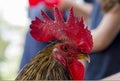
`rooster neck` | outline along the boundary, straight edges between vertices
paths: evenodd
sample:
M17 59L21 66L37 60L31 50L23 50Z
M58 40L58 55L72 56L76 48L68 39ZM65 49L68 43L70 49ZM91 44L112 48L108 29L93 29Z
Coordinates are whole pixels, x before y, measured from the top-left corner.
M74 81L75 80L83 80L84 78L84 74L85 70L84 72L84 67L82 63L80 63L77 59L73 59L73 61L69 63L67 63L67 68L71 75Z

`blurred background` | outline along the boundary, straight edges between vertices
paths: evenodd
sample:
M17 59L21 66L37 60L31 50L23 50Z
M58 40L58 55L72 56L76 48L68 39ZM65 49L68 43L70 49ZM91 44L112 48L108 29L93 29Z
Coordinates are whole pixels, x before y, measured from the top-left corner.
M26 30L28 26L28 20L27 13L28 1L26 0L0 0L0 80L14 80L15 77L17 73L23 50L23 48L25 37Z

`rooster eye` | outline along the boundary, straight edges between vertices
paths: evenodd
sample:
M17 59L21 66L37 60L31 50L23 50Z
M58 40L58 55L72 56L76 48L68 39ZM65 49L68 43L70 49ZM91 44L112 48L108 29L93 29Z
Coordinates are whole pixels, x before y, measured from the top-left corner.
M61 50L68 51L69 47L68 45L63 45L62 48L63 49Z

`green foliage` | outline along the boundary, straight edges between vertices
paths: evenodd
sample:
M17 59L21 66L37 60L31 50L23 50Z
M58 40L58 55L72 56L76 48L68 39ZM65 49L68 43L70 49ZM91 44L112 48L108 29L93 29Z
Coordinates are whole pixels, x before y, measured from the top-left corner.
M16 77L18 70L21 58L23 46L24 37L25 35L26 27L23 27L12 25L5 21L0 16L0 81L3 80L14 80L15 76Z
M1 61L5 60L5 56L4 53L5 55L5 50L9 43L5 41L1 38L0 39L0 61Z

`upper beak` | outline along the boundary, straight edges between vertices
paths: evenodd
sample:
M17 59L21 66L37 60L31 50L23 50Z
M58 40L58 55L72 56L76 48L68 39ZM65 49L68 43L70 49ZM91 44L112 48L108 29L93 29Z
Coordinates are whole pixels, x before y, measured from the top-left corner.
M87 54L79 54L77 55L78 59L82 59L89 62L90 64L90 56Z

